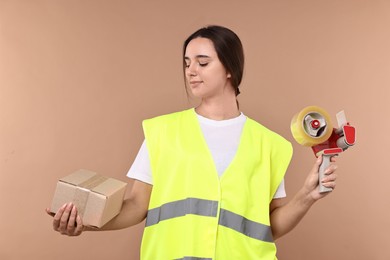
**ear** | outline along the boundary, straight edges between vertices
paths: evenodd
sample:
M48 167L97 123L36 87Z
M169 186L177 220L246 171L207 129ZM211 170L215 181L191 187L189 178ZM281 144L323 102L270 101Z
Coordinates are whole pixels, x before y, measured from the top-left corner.
M231 78L231 74L229 73L227 73L227 78Z

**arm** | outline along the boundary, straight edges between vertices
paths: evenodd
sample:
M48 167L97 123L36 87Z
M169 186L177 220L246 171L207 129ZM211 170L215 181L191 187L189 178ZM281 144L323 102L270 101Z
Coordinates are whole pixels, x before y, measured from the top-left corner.
M135 180L132 188L128 197L124 200L121 211L119 214L100 229L83 226L81 217L78 215L76 207L70 203L66 204L60 208L53 218L53 229L63 234L70 236L78 236L84 231L116 230L126 228L137 224L141 222L145 219L147 213L150 196L152 188L152 185L147 184L140 181ZM47 210L48 214L51 213Z
M310 172L303 186L291 200L287 203L282 199L273 199L270 205L270 215L272 232L275 240L288 233L299 223L315 202L329 194L331 192L321 193L319 192L318 183L318 170L323 158L320 156L316 161L313 168ZM335 188L337 175L335 174L336 166L337 165L331 164L325 172L326 176L322 181L323 185L330 188ZM335 162L334 157L331 162Z

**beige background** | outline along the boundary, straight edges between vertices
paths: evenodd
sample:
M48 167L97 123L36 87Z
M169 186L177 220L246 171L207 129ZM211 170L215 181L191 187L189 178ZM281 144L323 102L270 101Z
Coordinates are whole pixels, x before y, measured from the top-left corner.
M314 160L311 150L297 145L290 134L289 125L293 115L307 105L323 106L335 121L335 113L343 109L358 131L358 144L339 158L338 186L334 193L314 206L299 226L291 233L277 241L279 258L283 260L327 259L384 260L390 259L389 237L389 170L390 124L388 119L390 96L390 1L385 0L209 1L116 1L91 0L43 1L0 0L0 259L104 259L138 259L142 224L123 231L88 233L76 238L64 237L51 230L51 218L43 211L50 203L57 179L82 167L127 181L125 176L142 142L141 120L146 118L183 109L195 105L196 101L188 101L183 86L181 62L181 46L184 39L195 30L207 24L219 24L232 28L242 38L247 59L240 103L244 113L284 136L294 143L295 153L286 178L287 191L290 197L299 189Z

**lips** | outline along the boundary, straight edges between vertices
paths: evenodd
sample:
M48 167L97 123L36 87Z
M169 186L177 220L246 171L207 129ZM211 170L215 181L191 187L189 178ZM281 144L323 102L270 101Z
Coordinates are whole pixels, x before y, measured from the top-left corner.
M204 82L202 81L191 81L189 82L191 86L196 86Z

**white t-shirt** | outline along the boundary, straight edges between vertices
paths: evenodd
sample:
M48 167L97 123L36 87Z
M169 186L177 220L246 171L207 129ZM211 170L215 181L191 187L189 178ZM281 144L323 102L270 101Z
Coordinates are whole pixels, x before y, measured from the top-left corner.
M197 115L203 134L214 161L214 162L220 178L235 156L239 143L243 127L247 117L242 113L238 117L231 119L218 121L209 119L199 115ZM146 144L144 140L138 153L127 175L129 177L153 185L149 156ZM281 198L286 197L284 183L283 179L274 196L274 198Z

